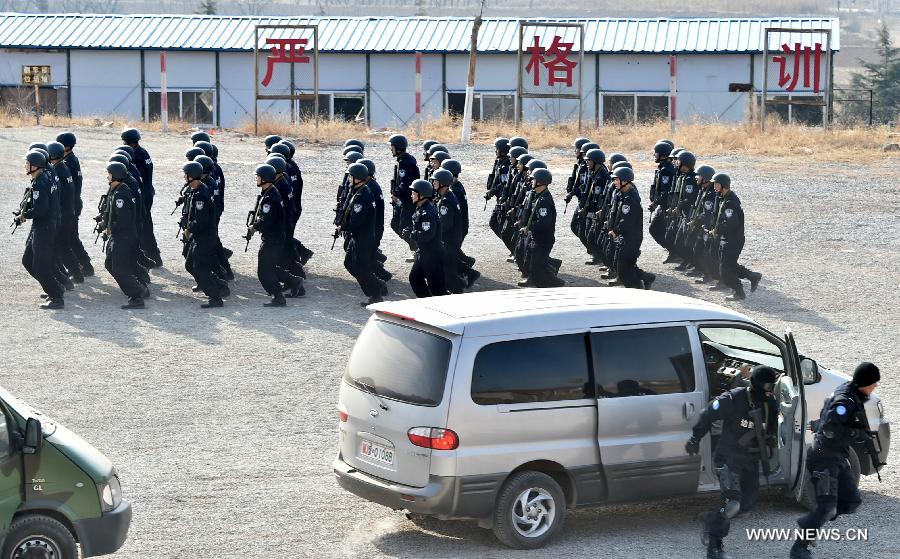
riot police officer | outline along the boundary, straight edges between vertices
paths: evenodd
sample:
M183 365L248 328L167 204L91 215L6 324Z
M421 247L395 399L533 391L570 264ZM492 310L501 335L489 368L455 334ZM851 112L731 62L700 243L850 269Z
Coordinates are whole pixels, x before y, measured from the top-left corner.
M526 285L529 280L535 287L558 287L564 285L564 281L557 277L556 272L558 268L553 264L550 254L555 242L556 210L553 198L548 188L552 181L552 174L547 168L534 168L532 174L533 184L532 191L533 197L530 202L530 210L527 215L527 220L521 229L521 233L525 238L526 251L525 260L528 279L524 281Z
M94 276L94 269L91 263L90 258L81 241L79 235L78 220L83 209L82 192L83 178L79 160L73 151L77 141L75 135L70 132L63 132L57 136L56 141L64 145L64 154L63 161L68 167L74 183L73 200L74 218L70 224L70 230L66 233L69 240L70 247L79 263L81 268L81 276L86 277Z
M392 208L391 228L399 236L403 237L402 232L410 227L412 216L416 209L416 205L413 201L411 190L411 184L420 177L416 159L407 152L408 142L406 137L397 133L389 138L389 144L392 155L397 161L394 170L394 174L390 184L390 189ZM404 238L412 251L416 250L415 239L416 235L409 235Z
M153 182L153 161L146 149L139 144L141 137L140 132L134 128L128 128L121 133L121 140L133 150L132 163L138 170L142 179L141 190L144 211L142 218L143 222L140 235L140 246L151 262L151 267L162 267L161 254L154 233L152 215L151 211L155 193Z
M375 162L369 159L363 158L357 161L366 166L369 174L369 178L366 187L370 190L375 201L375 223L374 227L375 235L375 243L374 258L372 263L373 267L373 272L378 279L384 282L388 281L392 278L392 274L385 269L383 265L386 262L387 258L380 249L380 244L382 240L384 231L384 220L385 206L383 190L375 177L376 169Z
M719 271L723 285L735 292L725 300L732 301L742 300L746 298L741 279L749 279L752 293L756 290L762 274L754 272L739 264L738 259L745 243L744 224L744 215L740 200L732 190L730 177L724 173L717 173L713 178L714 187L720 199L720 203L712 234L719 241Z
M840 514L853 514L862 502L857 480L852 471L848 459L850 446L869 437L869 424L864 405L880 382L880 369L872 363L864 362L856 367L852 380L839 386L825 402L818 420L811 422L810 426L815 433L813 445L805 463L816 494L816 509L797 520L799 528L815 532L827 522L836 520ZM796 540L790 551L790 559L815 559L814 553L808 548L814 540L801 537ZM881 467L880 458L873 457Z
M430 157L429 149L434 145L438 143L436 140L427 140L422 143L423 155L423 161L424 163L421 176L427 180L430 172L430 168L429 155Z
M445 259L441 231L441 226L437 211L432 202L435 193L431 183L423 179L419 179L410 184L411 198L415 206L410 225L402 231L401 237L416 245L416 250L413 265L409 274L409 282L416 297L438 296L447 294L445 287L443 263Z
M703 540L707 546L707 559L729 559L723 548L723 540L729 533L731 519L739 513L752 510L755 506L759 491L759 466L761 461L768 461L775 443L778 423L778 404L773 395L778 373L770 367L756 364L751 370L749 387L739 387L723 393L712 401L700 414L692 435L684 447L689 455L699 454L701 439L709 432L713 421L722 420L722 431L713 454L715 472L720 484L721 502L712 510L701 515L703 524ZM764 464L764 471L768 470L768 464Z
M508 155L510 148L508 138L499 137L494 140L495 156L495 161L487 181L486 190L484 197L486 201L494 197L496 198L496 203L492 211L489 221L489 225L492 231L499 237L501 233L501 198L502 192L508 182L510 171L510 159Z
M74 283L82 283L84 279L79 262L72 247L72 240L73 222L75 218L74 195L74 180L68 166L64 163L65 149L60 142L49 142L48 147L49 161L59 181L58 187L60 206L60 222L57 228L56 237L56 251L57 259L64 267Z
M105 266L129 300L121 309L141 309L145 307L144 299L149 297L149 289L135 277L135 266L134 255L139 242L137 222L139 218L136 199L140 195L129 188L126 181L130 178L125 164L114 160L107 165L108 181L110 188L108 203L109 216L107 220L105 233L108 237Z
M190 271L200 290L208 296L208 302L201 304L201 308L217 308L223 306L223 292L228 290L214 274L213 269L216 264L216 249L218 241L216 210L212 197L202 183L203 167L199 162L189 162L183 166L185 182L191 190L186 225L182 231L183 239L188 245L188 262L192 263Z
M648 209L651 213L651 217L649 231L651 235L658 244L669 251L665 236L669 220L666 211L669 207L670 195L675 183L676 171L670 159L673 148L670 143L658 142L654 147L654 157L657 165L650 191L650 205ZM669 254L664 262L672 262L673 255Z
M64 287L55 276L56 261L54 248L57 224L59 220L58 207L54 209L51 199L52 180L46 170L48 162L43 152L31 150L25 155L25 174L30 177L31 183L24 194L20 210L14 219L18 225L32 219L32 227L27 239L22 261L23 266L40 284L47 296L47 301L39 307L43 309L60 309L64 307Z
M365 164L355 163L347 169L351 179L351 191L343 212L341 222L335 232L335 236L343 234L345 255L344 265L347 270L357 281L362 291L369 299L365 302L359 303L363 306L383 301L383 297L388 291L386 285L374 275L374 265L376 242L376 200L368 186L370 179L369 171Z
M619 192L618 204L611 222L612 227L609 233L616 245L616 268L620 282L627 288L644 288L644 278L637 265L637 260L640 254L643 235L643 211L640 198L633 184L634 174L631 168L622 166L613 171L615 189ZM651 284L655 278L648 278L648 283Z
M454 193L450 188L454 180L451 172L445 169L438 169L432 173L431 180L436 192L436 205L440 222L441 240L443 247L444 261L443 265L445 282L445 288L452 293L458 294L463 292L465 283L459 273L459 265L461 258L461 212L459 203Z
M450 188L456 197L460 208L460 242L458 270L466 279L466 287L469 288L480 278L481 274L473 268L475 262L475 258L468 255L462 250L462 244L467 236L469 231L470 223L469 208L466 189L459 179L462 169L461 163L457 160L453 159L448 159L442 162L441 168L450 171L453 176L453 183Z

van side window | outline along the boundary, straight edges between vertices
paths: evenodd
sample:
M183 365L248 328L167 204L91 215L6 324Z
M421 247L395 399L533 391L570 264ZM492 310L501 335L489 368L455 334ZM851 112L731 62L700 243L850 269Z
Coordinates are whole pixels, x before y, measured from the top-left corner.
M693 392L695 388L695 374L689 336L686 328L681 326L597 332L591 334L591 343L598 398L638 396Z
M5 457L9 455L12 449L11 446L8 421L4 413L0 412L0 457Z
M484 405L573 400L592 398L592 394L587 356L585 334L575 334L514 340L490 344L479 350L474 362L471 393L474 403Z

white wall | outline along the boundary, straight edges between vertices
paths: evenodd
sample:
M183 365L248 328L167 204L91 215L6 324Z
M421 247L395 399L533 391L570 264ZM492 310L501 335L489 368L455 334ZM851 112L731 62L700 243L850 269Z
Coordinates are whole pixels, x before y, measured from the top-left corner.
M32 65L43 66L51 66L51 86L66 86L66 56L65 51L54 52L39 50L26 50L0 49L0 85L12 86L21 84L22 66Z
M371 54L370 59L370 80L372 92L370 103L372 125L376 127L390 126L395 127L412 126L415 121L415 54ZM440 55L422 55L422 96L424 117L438 116L441 112L442 64Z
M140 57L138 51L73 50L71 54L72 97L72 112L74 116L103 115L116 114L141 119L140 76Z
M750 55L680 55L677 59L677 120L682 121L723 121L734 122L746 119L749 115L749 93L728 92L730 83L750 83Z

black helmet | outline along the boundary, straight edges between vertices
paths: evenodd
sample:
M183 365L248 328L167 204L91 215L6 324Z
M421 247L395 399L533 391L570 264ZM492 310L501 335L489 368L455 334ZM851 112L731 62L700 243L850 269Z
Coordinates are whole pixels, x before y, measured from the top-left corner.
M546 169L547 167L546 163L541 160L537 159L533 159L528 162L526 166L532 173L536 169L542 168Z
M275 179L277 174L275 168L270 165L266 164L259 164L255 170L255 174L262 179L264 183L272 183Z
M438 143L436 140L425 140L422 145L423 153L428 153L430 147Z
M201 141L195 142L194 147L200 148L204 153L207 156L211 158L213 153L212 144L207 141Z
M197 142L202 141L212 143L212 139L208 133L204 131L198 131L193 133L190 137L192 144L196 145Z
M619 179L624 182L633 182L634 178L634 173L632 169L628 167L623 166L618 168L613 171L613 175Z
M264 138L264 143L267 149L271 148L275 144L283 140L279 135L269 135Z
M293 158L296 152L295 145L294 147L293 143L288 140L283 140L279 143L287 146L289 150L289 154L288 158L291 159Z
M613 171L614 170L622 167L626 167L630 169L634 169L633 168L630 162L626 161L620 161L616 163L612 166Z
M200 155L205 155L205 151L198 147L192 147L185 152L185 156L188 161L193 161L196 156Z
M525 153L524 153L517 158L517 162L527 168L528 163L535 158L531 154Z
M432 198L434 195L434 190L433 185L428 181L423 179L419 179L414 181L410 187L412 191L417 192L421 196L427 198Z
M349 175L355 179L360 180L365 180L370 176L368 167L366 165L359 163L353 163L348 169Z
M349 139L345 141L344 146L346 147L352 145L358 146L362 149L360 150L364 150L365 146L364 142L358 139Z
M574 140L573 145L574 147L580 151L582 147L585 143L589 143L591 141L587 138L581 137Z
M674 150L675 146L675 145L673 141L669 139L661 139L656 142L658 143L665 143L670 145Z
M585 153L585 158L588 160L598 164L604 164L606 157L604 152L598 148L593 149L589 150Z
M730 176L724 173L716 173L711 179L713 183L719 183L722 187L726 188L730 188L731 182Z
M548 185L552 183L552 174L548 169L544 168L535 169L532 175L535 185Z
M528 153L527 148L520 146L511 147L508 153L509 157L517 160L520 155Z
M129 128L122 131L120 136L122 141L127 144L138 143L141 139L141 134L137 129L133 128Z
M401 151L405 151L408 147L408 140L404 135L396 134L389 137L389 144L397 149Z
M510 148L509 140L504 137L499 137L494 140L493 146L502 153L506 153Z
M270 149L270 154L281 154L285 159L285 160L289 159L290 155L290 150L287 145L280 143L273 145Z
M277 173L284 173L286 169L286 162L283 157L275 156L271 156L266 159L265 163L271 166L275 169Z
M201 178L204 173L204 170L202 164L196 161L192 161L183 165L183 171L186 176L191 180L197 180Z
M700 165L696 170L697 175L708 181L712 179L715 174L715 169L708 165Z
M41 168L45 168L47 165L47 156L40 151L36 150L31 150L26 153L25 158L27 162L33 166Z
M448 149L444 144L436 143L429 147L428 152L429 156L430 156L437 152L444 152L450 154Z
M442 162L441 168L450 171L453 176L456 177L460 175L461 171L461 164L458 160L452 159L447 159Z
M623 161L627 161L627 159L623 154L619 153L614 153L609 156L608 161L611 165L614 165L619 162Z
M750 380L751 384L751 390L759 394L770 393L774 391L775 384L777 380L777 372L771 367L763 365L756 365L751 370Z
M673 150L673 146L667 143L663 142L658 142L654 147L654 153L659 157L663 157L668 158L671 154Z
M217 148L216 144L211 144L212 148L212 154L210 157L215 161L217 161L219 151L218 150L218 146Z
M49 160L57 160L62 159L65 155L65 147L61 143L53 141L49 143L47 149L49 156Z
M124 155L128 160L129 165L134 159L133 150L125 150L121 145L112 153L118 153Z
M449 153L445 151L436 151L430 155L430 159L435 160L442 162L451 158Z
M108 162L117 162L121 163L127 167L131 164L130 163L125 154L119 153L114 153L109 157Z
M528 141L523 137L516 136L509 139L509 143L510 147L519 147L528 148Z
M344 156L344 161L348 162L352 164L364 159L364 156L361 152L351 151Z
M106 169L111 176L113 180L118 181L123 181L128 175L128 171L125 165L120 162L114 161L107 164Z
M43 143L37 142L30 144L28 150L32 150L37 149L45 151L47 151L47 145Z
M203 173L208 174L214 169L214 163L211 158L205 155L199 155L193 160L202 166Z
M376 172L376 167L374 161L367 159L358 159L358 163L366 166L368 170L369 176L374 176Z
M681 153L686 150L683 148L677 148L673 149L670 155L671 158L678 158Z
M450 186L454 183L454 178L453 174L449 171L445 169L437 169L431 176L432 181L436 179L441 186Z
M691 169L695 168L696 162L696 157L691 151L683 150L678 156L679 161L680 160L681 164L686 166Z
M584 153L586 153L592 149L600 149L600 146L598 144L588 141L590 142L586 142L581 146L580 150Z
M343 155L347 155L349 153L354 152L358 153L363 154L363 149L359 146L353 144L347 146L343 148L342 153Z
M76 137L73 133L69 132L63 132L56 137L56 141L61 143L64 146L69 149L73 148L76 144Z

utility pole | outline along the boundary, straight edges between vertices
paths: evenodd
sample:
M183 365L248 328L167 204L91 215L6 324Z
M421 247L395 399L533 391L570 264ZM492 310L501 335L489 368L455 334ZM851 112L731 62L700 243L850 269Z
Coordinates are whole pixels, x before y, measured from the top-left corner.
M482 0L480 14L475 18L472 30L467 84L463 120L463 124L461 134L461 143L465 144L469 143L471 137L472 115L472 108L474 97L474 90L476 69L477 47L477 41L478 33L482 24L482 17L485 0Z

